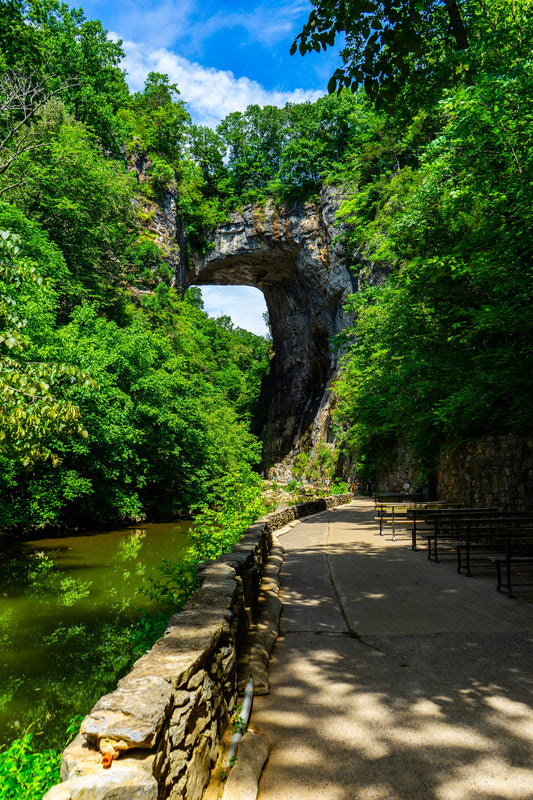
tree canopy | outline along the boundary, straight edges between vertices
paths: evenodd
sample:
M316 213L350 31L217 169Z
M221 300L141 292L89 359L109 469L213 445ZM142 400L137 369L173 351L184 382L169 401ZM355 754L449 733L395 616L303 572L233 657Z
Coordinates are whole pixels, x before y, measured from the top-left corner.
M405 438L429 467L442 446L496 431L530 432L533 415L527 377L531 359L531 174L533 170L531 56L533 38L531 0L436 0L316 2L292 50L324 50L345 34L343 62L330 83L330 94L310 103L248 108L228 115L215 130L191 124L185 100L166 74L149 73L143 90L130 94L120 69L121 45L108 40L101 24L53 0L18 0L0 5L0 229L6 233L2 252L2 380L10 420L27 413L28 426L4 430L0 498L4 523L41 524L92 516L128 518L162 509L171 514L207 500L224 471L258 458L258 447L246 428L268 363L268 343L222 320L208 320L194 291L183 297L173 287L169 252L157 244L151 223L159 203L175 197L182 264L194 248L207 249L211 231L235 208L249 202L318 200L321 188L330 183L342 187L342 237L361 290L348 301L356 319L344 337L345 361L337 386L337 433L355 461L371 472L389 442ZM31 421L39 403L47 407L39 424Z
M313 8L306 23L292 45L291 52L304 54L333 46L340 33L345 35L345 43L341 54L343 66L336 69L327 87L331 93L344 85L354 91L362 85L368 96L380 106L392 105L406 85L416 92L418 104L431 104L443 86L450 87L472 82L473 75L486 66L488 60L498 61L509 48L520 49L524 55L524 39L531 34L531 0L519 0L510 4L501 0L379 0L344 0L338 4L326 0L313 0Z
M429 474L442 448L491 433L531 434L532 404L525 377L533 364L533 319L531 314L533 246L530 224L533 159L531 84L531 9L528 1L510 5L491 0L484 3L317 3L300 42L304 53L311 41L320 42L328 26L348 32L343 71L337 73L332 90L351 74L375 103L365 113L368 135L335 171L346 192L341 212L346 226L346 241L363 289L348 302L356 320L342 339L347 350L336 388L338 434L361 471L369 475L385 464L399 441L407 444ZM460 14L464 35L454 28L455 12Z
M109 40L101 24L55 0L16 1L0 5L0 392L3 404L0 437L0 525L17 527L104 522L183 513L213 497L223 476L238 469L248 473L259 458L259 445L247 429L268 363L268 342L227 322L208 319L194 290L183 296L172 284L165 249L157 246L149 223L164 192L175 193L186 246L206 245L205 233L225 216L223 201L215 198L189 148L193 128L184 102L166 74L149 73L143 91L130 94L120 68L121 46Z

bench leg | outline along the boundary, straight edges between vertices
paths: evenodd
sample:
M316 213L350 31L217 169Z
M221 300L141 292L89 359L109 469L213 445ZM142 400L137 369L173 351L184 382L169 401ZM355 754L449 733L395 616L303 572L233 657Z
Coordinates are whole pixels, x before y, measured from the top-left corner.
M437 538L436 535L433 539L433 560L437 563L439 562L437 550ZM428 536L428 560L432 560L432 538Z
M467 523L466 538L466 572L467 576L472 577L470 566L470 540L471 542L470 534L471 530L470 527L470 523Z
M513 599L514 595L512 591L511 578L511 560L510 556L507 560L506 564L507 568L507 585L509 596Z
M514 599L514 594L512 590L511 579L511 563L510 559L506 559L506 564L507 584L504 586L507 590L509 597ZM502 588L501 561L496 561L497 575L497 591L501 592Z
M501 566L499 561L496 561L497 575L497 591L501 593Z
M470 537L469 530L467 530L466 553L466 572L467 576L472 577L472 575L470 565Z

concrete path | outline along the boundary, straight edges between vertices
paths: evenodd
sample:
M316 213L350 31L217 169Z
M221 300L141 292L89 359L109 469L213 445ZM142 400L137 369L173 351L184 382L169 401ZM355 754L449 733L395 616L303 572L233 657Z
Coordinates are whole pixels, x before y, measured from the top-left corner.
M298 525L280 539L287 552L281 575L283 608L280 635L273 652L270 670L271 694L255 698L251 727L268 737L272 750L260 783L258 800L533 800L533 593L524 593L514 600L496 591L493 571L470 578L455 573L455 558L437 564L428 561L426 552L413 552L406 538L393 543L390 534L380 538L371 502L363 499Z

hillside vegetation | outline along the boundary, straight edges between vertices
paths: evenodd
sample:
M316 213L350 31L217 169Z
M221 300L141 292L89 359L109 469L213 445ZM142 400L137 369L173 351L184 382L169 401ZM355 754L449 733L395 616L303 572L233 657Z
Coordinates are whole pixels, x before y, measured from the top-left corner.
M215 206L202 191L203 178L186 145L192 133L188 112L165 75L150 74L143 92L130 94L118 64L122 48L108 40L100 24L53 1L3 4L0 9L0 335L0 391L3 409L0 436L0 526L82 525L175 515L212 500L223 477L238 472L243 481L256 482L250 467L259 460L259 446L247 428L268 362L268 341L233 326L229 318L209 319L203 311L198 289L181 294L173 285L169 268L142 216L146 203L157 203L164 189L177 190L184 228L191 240L205 241L202 228L225 216L221 203ZM128 155L135 148L148 159L147 179L139 184Z
M492 432L531 432L532 152L532 11L529 0L450 3L425 2L341 4L337 10L317 1L297 43L301 52L329 46L341 29L347 33L343 62L329 83L333 93L312 103L234 111L214 130L192 124L185 103L167 76L151 72L142 92L130 93L120 68L121 46L107 39L100 24L51 0L3 4L0 11L1 76L0 143L1 313L5 331L0 342L1 390L6 410L1 434L0 521L4 524L44 524L92 518L134 519L153 512L174 513L205 501L221 476L237 464L258 462L258 447L247 427L267 364L267 342L232 327L228 320L209 321L194 290L180 296L162 249L157 249L145 211L169 189L176 191L183 257L192 249L208 247L210 233L229 211L248 202L313 200L327 182L343 188L342 212L349 263L359 272L362 290L349 301L357 320L339 343L348 348L338 385L337 432L361 474L371 474L399 438L407 442L429 472L441 447ZM140 183L131 164L140 153L147 168Z
M149 595L163 606L159 615L130 620L117 605L98 626L99 654L83 626L59 626L53 636L89 646L83 686L61 692L66 702L37 754L28 728L0 755L0 796L20 799L40 796L57 778L62 731L75 703L77 713L90 709L91 693L105 691L129 657L144 652L196 585L196 563L230 548L250 521L263 512L256 472L261 446L249 430L268 363L271 342L204 314L199 290L180 291L168 250L156 244L151 217L168 192L176 197L180 257L208 248L212 232L230 211L248 203L314 201L328 183L343 190L340 216L349 265L357 271L360 290L347 301L356 321L332 346L343 347L344 361L336 386L335 434L361 479L372 477L401 440L430 474L442 448L492 433L532 434L533 314L533 9L531 0L387 0L313 1L309 20L292 47L302 53L331 47L340 32L347 34L341 64L329 82L331 93L316 102L233 112L214 130L193 124L179 90L165 74L150 73L142 91L130 92L120 67L122 44L109 40L100 23L53 0L0 2L0 526L10 531L51 526L84 526L197 513L187 558L176 564L164 563ZM335 473L332 449L322 443L313 455L299 454L294 475L320 478ZM29 562L23 576L30 590L43 585L56 595L48 561L38 574ZM49 721L58 705L47 700L23 723ZM5 684L2 703L16 690ZM8 578L20 579L8 560Z

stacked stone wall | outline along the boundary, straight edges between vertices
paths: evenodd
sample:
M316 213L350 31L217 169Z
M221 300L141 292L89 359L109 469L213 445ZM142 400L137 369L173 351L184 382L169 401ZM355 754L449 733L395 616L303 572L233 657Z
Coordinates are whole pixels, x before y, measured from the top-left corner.
M391 453L387 467L378 471L374 480L374 487L375 491L383 493L415 492L421 490L427 493L427 487L421 475L420 466L410 451L406 442L402 441L397 444L395 451Z
M430 484L427 479L423 479L419 466L406 446L400 445L392 457L389 467L376 475L375 486L376 492L400 492L407 482L410 492L421 491L425 497L470 507L494 505L505 511L533 511L533 437L524 437L500 435L487 437L462 444L440 454L436 474Z
M116 690L100 699L82 724L79 735L63 754L61 771L62 783L48 791L46 800L200 800L218 754L220 738L227 725L237 695L237 667L248 629L253 619L261 588L261 581L273 542L273 533L292 521L351 501L351 494L321 498L276 512L253 524L230 553L199 567L200 588L190 598L184 611L172 617L163 637L135 663L131 671L119 682Z
M440 460L437 478L437 486L438 498L446 501L469 506L496 506L507 511L533 511L533 437L492 436L466 443L442 455Z

